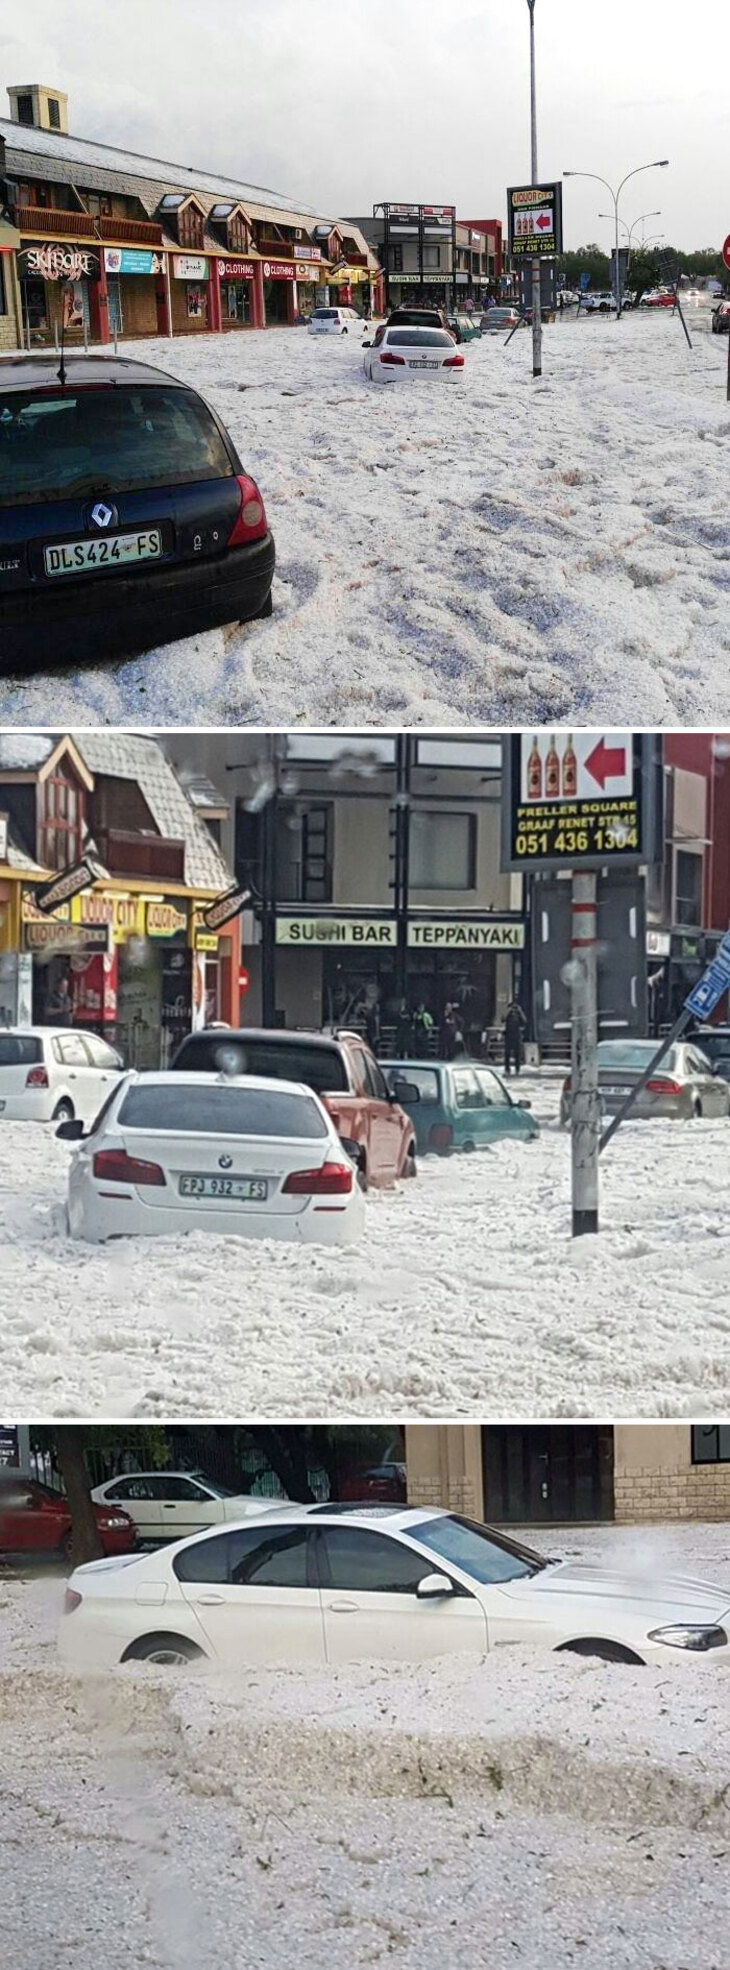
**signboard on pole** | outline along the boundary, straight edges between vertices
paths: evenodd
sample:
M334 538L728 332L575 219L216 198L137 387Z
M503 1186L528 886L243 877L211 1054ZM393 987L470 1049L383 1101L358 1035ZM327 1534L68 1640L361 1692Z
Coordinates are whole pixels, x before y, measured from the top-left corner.
M539 256L553 256L563 251L562 222L562 185L559 181L553 184L507 188L508 214L508 241L510 254L517 260Z
M503 749L502 868L513 871L598 868L613 864L634 864L654 859L647 784L651 744L643 734L580 732L576 733L514 733L505 740Z
M730 270L730 233L725 240L722 249L722 255L723 261L727 269Z
M92 887L103 873L100 866L90 854L35 889L34 906L43 915L49 915L83 891Z
M203 924L208 931L217 933L228 923L241 913L251 898L251 891L249 887L236 884L211 902L200 912Z
M708 1018L730 987L730 932L728 932L702 977L685 999L685 1008L695 1018L704 1020Z

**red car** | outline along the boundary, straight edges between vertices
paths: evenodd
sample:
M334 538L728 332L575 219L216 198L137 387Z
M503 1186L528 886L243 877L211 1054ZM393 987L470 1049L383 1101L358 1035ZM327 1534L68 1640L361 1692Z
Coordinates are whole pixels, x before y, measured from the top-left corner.
M305 1084L318 1094L357 1165L363 1186L389 1186L399 1178L416 1175L415 1140L412 1122L390 1092L381 1069L366 1042L357 1033L340 1031L329 1034L246 1028L234 1030L207 1030L187 1036L170 1065L176 1070L258 1075Z
M676 296L674 291L661 290L645 293L640 300L643 307L660 308L674 308L676 304Z
M71 1559L71 1523L66 1497L27 1476L7 1469L0 1474L0 1555L45 1555ZM103 1556L112 1556L131 1551L136 1543L136 1528L128 1514L117 1508L95 1505L95 1513Z

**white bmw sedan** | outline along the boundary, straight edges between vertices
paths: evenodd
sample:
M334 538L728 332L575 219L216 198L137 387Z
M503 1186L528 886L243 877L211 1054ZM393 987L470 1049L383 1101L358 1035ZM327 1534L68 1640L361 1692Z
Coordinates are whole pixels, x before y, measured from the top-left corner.
M306 1086L273 1079L176 1072L126 1073L87 1134L78 1121L63 1123L56 1133L76 1143L68 1177L68 1221L72 1237L97 1242L114 1237L201 1231L324 1244L350 1244L362 1234L365 1207L355 1168L319 1098Z
M215 1525L241 1520L247 1516L271 1509L272 1499L257 1498L245 1493L234 1493L201 1471L158 1470L139 1471L118 1475L92 1489L92 1500L101 1505L122 1507L135 1524L140 1540L155 1544L192 1535Z
M366 345L363 361L364 373L369 380L382 384L426 378L439 381L462 378L465 366L463 353L455 345L453 336L446 330L435 327L385 326L377 329L372 345Z
M363 1659L419 1660L456 1651L483 1654L506 1644L528 1644L633 1664L668 1659L680 1652L717 1652L714 1661L728 1663L728 1593L690 1579L625 1574L579 1564L549 1562L499 1532L443 1510L330 1504L276 1507L255 1520L183 1541L150 1556L126 1555L81 1566L71 1574L59 1634L60 1652L71 1667L109 1668L134 1658L174 1664L201 1658L223 1666L294 1664L319 1666Z

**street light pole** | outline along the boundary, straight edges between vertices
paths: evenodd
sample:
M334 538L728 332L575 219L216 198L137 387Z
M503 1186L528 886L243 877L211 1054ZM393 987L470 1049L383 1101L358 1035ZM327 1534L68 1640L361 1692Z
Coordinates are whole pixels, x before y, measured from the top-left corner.
M576 171L567 171L563 173L564 178L579 176L589 178L602 184L608 192L613 204L613 215L615 223L615 287L617 319L620 319L622 311L622 297L619 254L620 243L619 226L619 204L621 193L629 180L645 171L656 168L667 168L670 160L658 160L634 169L625 175L616 190L599 174Z
M533 377L538 378L542 373L541 267L540 256L532 255L532 329L533 351ZM535 39L535 0L527 0L530 17L530 92L531 114L531 183L534 188L538 182Z

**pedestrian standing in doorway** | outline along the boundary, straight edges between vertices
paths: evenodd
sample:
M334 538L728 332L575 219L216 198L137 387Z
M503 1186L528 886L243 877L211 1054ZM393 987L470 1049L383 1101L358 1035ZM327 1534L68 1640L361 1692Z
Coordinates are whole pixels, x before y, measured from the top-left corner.
M414 1047L414 1036L413 1021L407 1001L402 999L399 1009L396 1027L396 1051L399 1057L411 1058Z
M420 1001L416 1009L413 1020L414 1040L416 1054L421 1059L429 1056L431 1049L431 1038L434 1026L434 1022L431 1014L426 1007L423 1001Z
M524 1013L518 1002L513 999L508 1006L504 1023L504 1060L505 1072L508 1076L514 1067L515 1074L519 1075L523 1063L524 1037L526 1022Z
M378 1001L371 1001L366 1005L365 1016L365 1032L368 1043L373 1053L377 1055L380 1039L380 1015Z
M71 1026L73 1021L73 1002L68 975L64 973L50 993L47 1003L47 1013L49 1017L50 1023L60 1027Z

